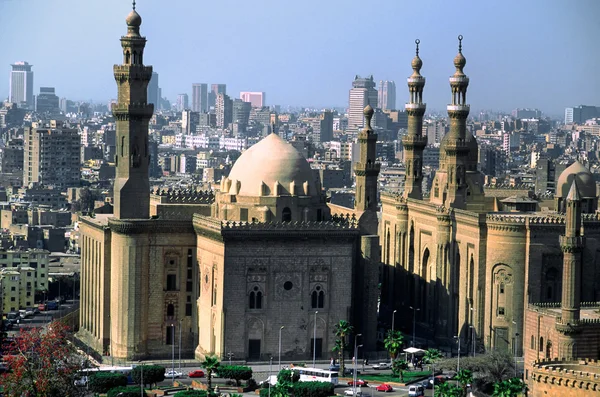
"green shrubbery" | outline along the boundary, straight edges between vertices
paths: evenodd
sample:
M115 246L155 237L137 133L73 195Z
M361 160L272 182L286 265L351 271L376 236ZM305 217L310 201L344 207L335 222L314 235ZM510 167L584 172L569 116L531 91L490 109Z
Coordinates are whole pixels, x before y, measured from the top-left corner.
M99 372L94 374L89 377L89 387L90 391L98 393L106 393L110 390L117 387L122 387L127 385L127 378L125 375L118 373L113 373Z
M187 390L183 391L180 391L174 394L174 397L207 397L208 395L207 391L203 390Z
M117 387L112 389L108 391L107 396L108 397L139 397L141 392L140 387L134 386L131 386L127 387ZM145 391L144 394L146 395Z
M220 377L235 380L237 388L241 385L241 380L248 380L252 378L252 369L246 366L230 365L220 365L217 371Z
M144 385L153 385L160 382L164 381L165 377L165 367L158 365L140 365L133 368L131 375L133 380L136 384L140 384L141 380L142 370L143 366L143 379Z

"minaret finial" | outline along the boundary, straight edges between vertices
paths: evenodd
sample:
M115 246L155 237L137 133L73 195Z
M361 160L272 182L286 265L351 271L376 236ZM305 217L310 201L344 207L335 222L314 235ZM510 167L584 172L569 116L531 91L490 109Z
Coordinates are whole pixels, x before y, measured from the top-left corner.
M136 6L136 2L137 1L133 0L132 5L133 10L135 10Z
M419 48L420 40L418 39L415 40L416 48L416 55L418 58L419 54Z
M462 44L463 36L461 35L458 36L459 44L459 53L462 53Z

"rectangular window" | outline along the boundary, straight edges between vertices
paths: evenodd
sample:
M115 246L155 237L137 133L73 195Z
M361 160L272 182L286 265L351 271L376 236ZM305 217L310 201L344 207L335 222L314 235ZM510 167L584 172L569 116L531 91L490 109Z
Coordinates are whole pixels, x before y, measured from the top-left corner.
M192 292L193 288L193 286L192 288L193 282L191 281L187 281L186 284L186 292Z
M505 314L505 308L503 307L499 307L498 310L498 316L504 316Z
M187 279L190 280L192 279L192 268L188 268L187 273Z
M11 297L11 302L14 302L15 301L15 297Z
M174 274L168 274L167 277L167 291L176 291L177 289L177 276Z
M244 208L241 208L240 211L240 220L243 221L248 221L248 209Z
M191 316L192 314L192 303L186 303L186 310L185 315L187 316Z

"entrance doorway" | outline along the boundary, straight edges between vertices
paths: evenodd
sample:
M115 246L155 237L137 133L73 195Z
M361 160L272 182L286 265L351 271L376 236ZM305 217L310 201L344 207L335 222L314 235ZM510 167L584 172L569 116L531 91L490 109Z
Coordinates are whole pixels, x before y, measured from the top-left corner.
M252 360L256 360L260 359L261 349L261 340L259 339L249 339L248 355L248 359Z
M321 338L316 338L316 354L314 354L315 344L315 339L311 337L311 357L309 358L313 358L313 353L316 359L321 359L322 357L322 349L323 339Z

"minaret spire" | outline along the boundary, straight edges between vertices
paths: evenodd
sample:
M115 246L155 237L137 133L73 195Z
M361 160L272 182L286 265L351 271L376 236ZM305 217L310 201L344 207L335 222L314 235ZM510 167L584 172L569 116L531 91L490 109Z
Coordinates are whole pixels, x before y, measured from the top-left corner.
M374 112L372 105L367 105L364 109L363 113L365 117L365 127L358 135L358 139L360 154L360 159L355 165L356 184L355 201L355 208L359 211L366 211L368 210L377 211L378 203L378 176L380 169L380 164L375 161L376 157L376 148L377 136L372 129L371 122Z
M113 70L118 89L118 102L113 108L113 113L117 126L117 153L115 157L116 169L116 176L114 186L114 213L116 219L149 219L149 181L148 168L150 160L150 155L148 151L148 124L154 110L153 105L147 103L147 87L152 75L152 67L143 65L143 56L146 39L140 35L140 28L142 19L135 9L135 0L132 2L133 9L126 18L127 34L120 39L123 53L123 64L114 66Z
M426 108L426 104L422 102L423 89L425 84L425 79L420 73L423 63L419 55L419 48L420 40L416 38L416 54L411 63L413 71L412 75L407 79L410 96L410 102L404 105L408 116L408 126L407 135L403 137L405 173L405 180L403 196L406 198L422 199L422 167L423 151L427 143L427 139L422 135L423 118Z

